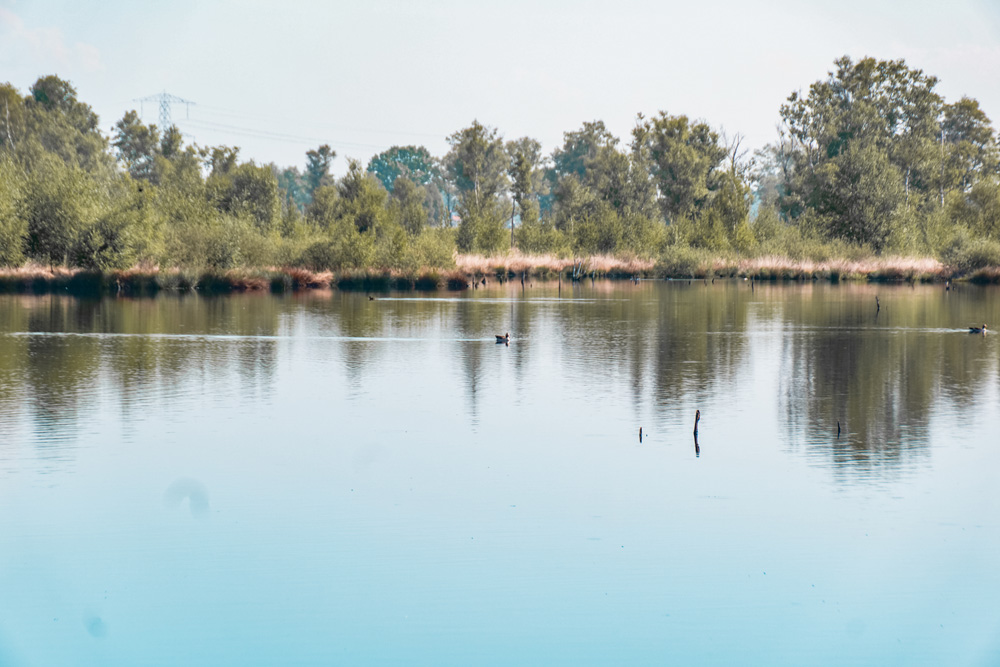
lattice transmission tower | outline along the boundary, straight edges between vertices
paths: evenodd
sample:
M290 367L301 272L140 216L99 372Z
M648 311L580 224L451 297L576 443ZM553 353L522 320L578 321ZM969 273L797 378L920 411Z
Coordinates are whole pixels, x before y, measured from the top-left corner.
M186 104L186 114L188 119L190 106L197 103L164 92L162 93L132 100L140 102L140 117L142 114L142 103L147 102L159 102L159 110L160 130L165 131L171 124L171 103Z

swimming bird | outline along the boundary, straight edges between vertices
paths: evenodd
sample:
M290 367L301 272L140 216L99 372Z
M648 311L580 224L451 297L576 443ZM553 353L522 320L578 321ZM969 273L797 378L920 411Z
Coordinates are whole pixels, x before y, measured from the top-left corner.
M496 339L496 343L508 343L509 341L509 332L502 336L500 335L495 335Z
M981 327L969 326L969 332L977 334L982 333L980 334L985 334L987 330L987 326L984 322Z

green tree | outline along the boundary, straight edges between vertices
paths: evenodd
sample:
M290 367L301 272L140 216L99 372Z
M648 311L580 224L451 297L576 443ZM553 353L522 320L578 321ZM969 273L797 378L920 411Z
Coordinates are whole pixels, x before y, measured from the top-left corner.
M853 142L847 144L834 160L826 161L818 171L816 210L829 220L827 231L829 236L868 246L878 253L888 245L893 229L893 216L904 197L901 176L897 167L889 161L887 154L873 145Z
M427 222L428 217L424 204L424 196L422 190L406 176L401 176L397 178L390 196L391 204L394 212L394 216L408 233L414 236L420 234Z
M466 199L459 202L458 210L461 220L456 238L456 245L461 252L479 252L487 255L499 251L505 244L506 235L504 211L499 201L494 198L487 199L476 205L475 200L469 198L470 207L466 205Z
M127 178L122 178L114 185L111 199L106 210L91 224L82 229L79 237L73 248L74 262L77 266L105 271L128 268L148 256L155 234L150 208L153 198L152 191Z
M232 147L222 145L206 150L207 163L210 168L210 176L221 176L227 174L233 170L238 163L239 147Z
M140 119L136 111L130 110L115 124L111 145L115 148L117 160L122 164L134 179L150 180L154 173L155 159L160 152L160 133L155 125L146 126ZM171 135L171 141L180 139L179 134ZM172 142L169 147L175 150L179 149L179 143L175 147Z
M665 220L672 221L679 216L693 216L709 199L710 192L716 185L713 179L716 171L729 151L720 143L719 135L703 122L693 123L685 116L672 116L662 111L658 115L641 121L633 132L633 151L642 154L649 165L653 180L659 191L659 201Z
M22 199L25 186L25 175L10 155L0 152L0 266L18 266L24 261L24 249L27 236L27 223L18 210Z
M791 168L786 170L780 207L794 219L812 211L827 221L826 231L838 238L883 250L897 231L893 222L908 217L895 209L902 204L904 212L915 202L918 208L936 194L943 203L945 192L962 179L947 167L946 153L951 154L942 121L946 124L949 113L935 90L937 79L907 66L903 60L883 61L867 57L856 62L845 56L837 60L827 79L812 84L807 95L793 93L780 110L791 141Z
M982 176L996 173L998 157L995 132L989 119L974 99L963 97L957 103L944 105L939 134L939 161L938 194L943 205L945 193L952 190L967 191Z
M473 121L472 125L451 135L448 139L451 149L444 159L447 173L459 192L459 213L462 219L457 241L460 250L467 252L473 250L491 252L501 248L504 236L504 217L497 198L507 188L507 159L502 140L495 129L484 126L477 121Z
M435 160L424 146L395 146L374 156L368 163L367 172L371 173L380 181L387 191L392 192L397 179L402 176L418 186L425 186L431 183L439 174L439 168Z
M978 236L1000 241L1000 177L990 176L979 180L970 188L969 192L954 195L949 206L952 219L961 224Z
M328 233L332 230L338 218L341 207L339 200L340 196L338 188L334 186L321 186L316 191L311 202L306 209L306 218L311 221L322 230Z
M328 145L324 144L313 150L307 151L307 162L303 179L303 184L310 201L318 187L333 184L329 171L331 164L337 153Z
M575 175L582 181L586 173L588 163L596 158L600 152L609 149L614 149L620 141L607 130L603 121L585 122L580 130L564 133L564 143L562 147L555 150L552 156L553 170L556 176Z
M292 167L281 170L272 165L281 193L283 208L287 211L294 208L303 212L316 195L314 190L312 198L306 188L303 178L296 167Z
M612 253L624 251L639 252L651 241L658 215L655 194L655 187L650 178L647 163L640 149L628 154L618 147L619 141L606 128L602 121L583 123L581 130L564 133L564 145L553 153L553 169L549 172L548 181L553 185L555 226L569 233L578 251Z
M470 208L480 208L503 191L507 184L506 172L507 162L502 140L495 129L484 126L477 121L473 121L472 125L449 136L448 139L451 149L444 159L448 174L457 187L464 204Z
M73 249L81 233L96 217L97 207L96 194L98 190L92 178L79 167L67 165L55 156L47 155L29 176L22 201L23 216L27 224L27 254L37 261L51 265L68 264Z
M221 211L237 216L244 216L252 220L258 231L266 235L277 230L281 215L281 207L276 178L270 168L257 165L251 161L237 166L222 174L210 177L210 187L216 207Z
M337 185L338 196L337 217L351 221L360 233L376 230L387 218L387 193L376 178L364 171L359 160L349 160L348 171Z
M172 125L165 129L160 140L160 155L169 160L171 160L182 154L183 142L183 135L176 125Z
M26 124L26 113L25 104L18 90L9 83L0 84L0 154L7 153L13 154L24 135Z
M53 75L41 77L33 84L25 101L25 138L27 142L37 144L38 148L58 155L65 163L93 171L110 167L111 161L107 151L107 141L98 129L98 118L91 108L77 99L76 89L68 82Z
M511 247L514 245L514 220L516 212L521 211L522 224L525 219L526 206L532 203L538 186L542 181L543 173L540 168L542 164L541 145L537 140L527 137L506 143L506 149L509 158L508 175L511 180L511 196L513 200L511 210Z

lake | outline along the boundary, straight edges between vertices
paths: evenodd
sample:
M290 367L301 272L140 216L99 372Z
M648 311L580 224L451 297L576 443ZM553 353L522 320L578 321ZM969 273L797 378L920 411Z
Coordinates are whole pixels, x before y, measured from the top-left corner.
M968 334L970 324L1000 323L1000 289L967 285L781 284L718 280L494 285L466 292L364 294L320 291L289 295L177 296L89 301L60 296L0 295L0 665L77 665L665 665L1000 665L1000 336Z

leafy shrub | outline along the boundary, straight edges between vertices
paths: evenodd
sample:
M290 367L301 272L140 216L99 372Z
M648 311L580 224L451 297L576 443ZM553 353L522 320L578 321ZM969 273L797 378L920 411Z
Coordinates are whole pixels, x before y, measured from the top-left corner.
M973 237L963 230L961 233L957 233L952 241L942 253L941 260L952 267L960 274L967 274L984 268L1000 266L1000 242L980 237Z
M657 262L656 271L661 275L668 277L694 277L703 274L702 265L706 259L705 254L685 245L671 245L666 249Z

